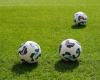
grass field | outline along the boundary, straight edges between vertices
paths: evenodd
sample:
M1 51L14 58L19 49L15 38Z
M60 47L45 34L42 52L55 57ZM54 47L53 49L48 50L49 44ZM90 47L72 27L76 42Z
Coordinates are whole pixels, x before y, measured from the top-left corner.
M99 10L100 5L100 1L98 0L27 0L0 0L0 80L100 80L100 51L100 8ZM31 65L25 64L20 64L20 61L18 56L17 51L18 48L21 43L26 41L28 40L32 40L40 44L42 51L42 55L39 60L40 61L36 64ZM62 61L60 57L59 58L58 47L62 40L66 39L69 38L73 38L77 40L81 43L83 51L80 57L80 60L75 63L70 63ZM73 27L72 28L73 20L73 14L78 11L82 11L85 12L88 16L88 22L86 27L79 28Z

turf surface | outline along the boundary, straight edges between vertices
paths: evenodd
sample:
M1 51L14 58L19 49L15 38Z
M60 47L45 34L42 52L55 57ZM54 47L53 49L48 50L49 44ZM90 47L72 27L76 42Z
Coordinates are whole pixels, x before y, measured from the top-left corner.
M38 0L9 0L0 0L0 80L100 80L100 70L99 65L100 67L100 54L99 56L100 48L100 8L99 10L100 5L100 1L98 0L69 0L42 0L38 1ZM40 44L42 51L42 55L40 58L38 63L36 64L31 65L27 64L20 64L20 61L18 57L17 50L20 44L21 43L26 41L28 40L32 40ZM81 43L83 51L80 57L80 60L74 63L69 63L61 60L59 56L58 49L59 45L61 41L69 38L73 38L77 40ZM82 11L85 12L88 16L88 22L86 27L82 27L78 28L79 27L72 27L73 21L73 14L78 11Z

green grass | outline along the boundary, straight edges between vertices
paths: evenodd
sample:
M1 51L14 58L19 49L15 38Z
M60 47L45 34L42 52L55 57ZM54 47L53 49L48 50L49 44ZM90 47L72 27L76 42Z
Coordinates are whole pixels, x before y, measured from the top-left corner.
M99 10L100 4L99 6L100 1L98 0L69 0L39 0L41 1L35 0L12 0L14 1L8 0L0 0L0 80L100 80L100 67L99 69L100 63L100 54L99 56L100 50L100 8ZM73 38L77 40L81 43L83 51L80 57L80 58L79 62L71 63L61 61L61 58L59 57L58 48L62 40L66 39L69 38ZM41 47L42 51L42 55L39 60L40 61L36 64L31 65L25 64L20 64L20 61L18 56L17 51L18 48L21 43L26 41L28 40L32 40L38 43ZM78 28L72 27L73 21L73 14L78 11L84 11L88 16L88 21L87 26L82 28Z

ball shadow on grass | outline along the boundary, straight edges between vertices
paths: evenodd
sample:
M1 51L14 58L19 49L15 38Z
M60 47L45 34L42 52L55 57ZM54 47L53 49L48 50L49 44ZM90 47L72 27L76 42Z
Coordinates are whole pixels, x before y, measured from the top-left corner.
M73 72L73 70L79 66L79 61L78 60L74 61L75 62L70 61L58 60L60 61L56 62L55 66L55 70L59 71L60 72L67 72L65 71L69 72L67 71L72 72Z
M72 25L71 28L74 29L82 29L86 27L86 25Z
M30 72L38 66L38 63L28 64L30 63L15 63L17 64L13 65L12 70L12 72L15 72L17 74L24 74L26 72Z

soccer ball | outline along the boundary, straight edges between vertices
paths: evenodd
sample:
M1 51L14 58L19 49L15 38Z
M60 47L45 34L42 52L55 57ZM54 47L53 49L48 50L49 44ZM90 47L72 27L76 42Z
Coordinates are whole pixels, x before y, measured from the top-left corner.
M74 21L75 25L86 25L87 21L87 15L83 12L76 12L74 15Z
M59 51L61 58L67 61L73 61L77 60L80 55L81 51L81 47L79 42L73 39L67 39L63 41L62 41L61 45L60 43Z
M27 41L27 42L21 44L20 48L18 50L19 56L22 62L34 63L37 62L38 59L41 54L41 49L39 45L35 42L31 41Z

